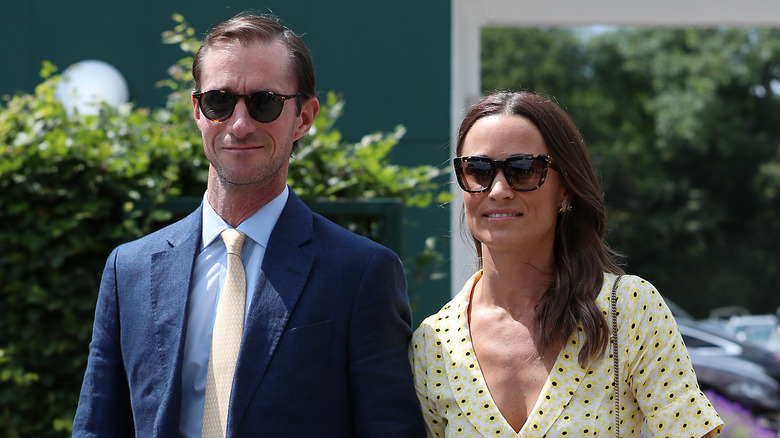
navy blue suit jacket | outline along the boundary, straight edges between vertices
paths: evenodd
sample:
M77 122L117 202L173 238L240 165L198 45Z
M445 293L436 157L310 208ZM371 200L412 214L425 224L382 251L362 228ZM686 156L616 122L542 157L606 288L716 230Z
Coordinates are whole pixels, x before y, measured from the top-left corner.
M292 192L270 237L240 349L231 398L227 437L421 437L425 434L407 357L407 344L411 334L411 317L401 263L392 251L348 231L311 212ZM181 402L181 373L189 290L195 257L201 240L202 207L184 219L150 235L116 248L109 257L101 281L89 357L74 424L74 436L121 437L177 437Z

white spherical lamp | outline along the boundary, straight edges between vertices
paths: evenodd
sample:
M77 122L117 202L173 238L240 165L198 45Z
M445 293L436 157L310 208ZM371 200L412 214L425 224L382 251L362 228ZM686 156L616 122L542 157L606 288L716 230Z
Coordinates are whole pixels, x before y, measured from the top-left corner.
M102 101L115 108L123 103L127 102L129 95L127 83L121 73L113 66L105 62L97 60L84 60L70 66L62 73L61 78L55 89L55 96L64 106L69 116L77 113L83 115L94 115L99 113Z

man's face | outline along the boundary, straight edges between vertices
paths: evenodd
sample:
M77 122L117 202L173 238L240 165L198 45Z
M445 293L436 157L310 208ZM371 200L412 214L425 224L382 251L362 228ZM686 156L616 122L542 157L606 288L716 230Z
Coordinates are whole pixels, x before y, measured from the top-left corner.
M286 183L288 164L293 142L307 133L319 108L316 98L305 99L301 114L297 115L297 103L295 99L286 100L279 118L269 123L260 123L249 116L244 98L239 99L231 117L221 122L215 122L205 117L199 109L197 100L193 97L194 115L202 135L205 154L220 182L229 185L261 184L262 189L279 193ZM222 90L237 94L249 94L256 91L269 91L282 94L293 94L298 92L288 61L289 50L280 42L266 43L255 43L249 46L238 44L224 44L210 48L204 56L200 81L201 91Z

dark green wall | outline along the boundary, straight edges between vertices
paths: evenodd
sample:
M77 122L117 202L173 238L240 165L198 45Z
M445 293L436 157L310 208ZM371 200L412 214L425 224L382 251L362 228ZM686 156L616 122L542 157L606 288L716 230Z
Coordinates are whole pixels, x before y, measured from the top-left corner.
M345 113L338 126L349 142L379 130L388 131L401 123L409 130L393 156L399 164L411 165L422 164L442 165L448 159L450 91L450 0L373 2L312 0L259 2L253 1L211 2L173 0L107 1L80 1L30 0L3 6L0 15L0 38L3 42L0 52L6 62L0 74L0 95L32 91L40 80L39 73L43 59L51 61L62 70L76 62L87 59L98 59L110 63L121 71L128 83L131 100L142 106L158 106L164 104L164 91L155 87L156 82L167 77L167 68L181 58L182 53L176 46L162 45L160 37L162 32L173 28L172 14L180 12L201 35L214 25L246 9L275 13L290 28L302 35L313 54L318 88L321 92L333 90L341 94L346 102ZM436 236L441 253L449 260L448 227L448 207L432 207L424 210L407 208L404 214L403 258L412 258L422 250L424 238ZM410 292L415 310L415 323L437 310L449 297L449 277L417 283L410 278ZM447 264L439 270L449 274Z

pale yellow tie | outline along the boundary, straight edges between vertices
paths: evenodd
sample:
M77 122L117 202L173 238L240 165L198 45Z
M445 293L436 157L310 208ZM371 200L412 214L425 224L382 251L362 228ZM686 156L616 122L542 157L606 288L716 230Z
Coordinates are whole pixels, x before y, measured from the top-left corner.
M242 336L244 324L246 289L246 275L240 256L245 234L233 228L228 228L220 234L227 248L227 273L217 308L212 337L210 356L208 364L203 418L202 437L214 438L219 437L224 438L226 433L231 388Z

